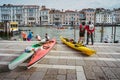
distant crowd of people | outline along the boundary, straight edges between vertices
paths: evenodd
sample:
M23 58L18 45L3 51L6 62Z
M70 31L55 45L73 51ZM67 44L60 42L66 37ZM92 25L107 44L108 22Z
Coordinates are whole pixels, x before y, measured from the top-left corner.
M28 36L27 33L23 31L21 32L22 40L25 41L31 41L33 37L33 32L29 32ZM41 41L41 38L39 34L38 33L35 37L35 38L37 41ZM49 41L50 38L46 32L45 36L44 40L45 38L45 41Z

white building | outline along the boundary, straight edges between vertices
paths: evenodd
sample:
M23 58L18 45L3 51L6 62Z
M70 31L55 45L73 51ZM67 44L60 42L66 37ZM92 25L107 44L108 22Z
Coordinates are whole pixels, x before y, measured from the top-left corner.
M66 25L79 25L79 12L70 10L66 10L65 13L65 21Z
M40 24L39 15L40 17L39 12L39 6L35 5L24 5L23 12L24 10L23 14L24 12L23 16L24 20L23 18L24 25L28 25L29 26Z
M40 10L40 25L49 25L49 12L50 10L44 6L42 6Z
M97 23L101 24L103 23L105 24L120 23L120 9L116 9L112 11L103 9L104 8L97 8L98 12L94 12L97 10L91 8L80 10L83 12L81 13L77 11L67 10L65 11L61 10L63 11L52 9L51 10L47 8L44 6L43 5L40 10L40 7L37 5L15 5L9 4L5 4L1 6L0 7L0 22L5 22L7 21L12 22L14 21L19 23L19 25L33 26L36 25L78 25L80 24L80 20L84 19L86 22L87 24L90 20L93 23Z
M84 9L82 10L85 14L85 16L86 20L85 20L87 24L90 20L94 25L95 19L95 9L89 8L88 9Z
M16 5L6 4L2 5L4 6L0 6L0 16L1 14L0 18L0 22L4 22L8 21L9 22L13 22L14 21L19 23L20 25L22 23L23 19L23 14L22 16L23 12L23 5Z
M63 22L65 21L64 18L65 20L64 12L59 10L51 9L49 13L49 21L50 25L57 25L58 26L66 24Z
M115 14L115 19L116 23L120 24L120 8L116 9L113 10L113 11Z
M96 23L99 24L103 24L101 23L106 24L110 24L115 23L115 17L114 12L113 12L109 10L104 10L106 11L97 12L96 15Z

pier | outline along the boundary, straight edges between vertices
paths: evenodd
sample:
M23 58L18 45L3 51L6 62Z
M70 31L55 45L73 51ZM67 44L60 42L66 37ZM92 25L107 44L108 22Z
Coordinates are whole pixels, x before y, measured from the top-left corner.
M8 70L7 66L11 61L17 57L23 52L26 47L31 45L36 42L34 41L29 42L25 41L0 41L0 80L120 80L120 43L96 43L93 45L88 45L86 46L97 51L97 53L91 56L87 56L82 53L72 49L61 43L57 43L51 51L36 64L31 68L30 69L26 69L27 62L29 62L29 59L23 63L15 69L11 71Z

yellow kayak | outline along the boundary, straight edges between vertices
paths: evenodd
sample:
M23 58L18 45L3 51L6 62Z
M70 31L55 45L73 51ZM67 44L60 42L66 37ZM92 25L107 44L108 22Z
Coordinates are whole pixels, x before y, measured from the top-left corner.
M68 46L76 50L80 51L89 56L90 56L96 53L96 51L92 49L88 48L85 46L81 44L76 43L69 41L70 40L61 36L60 37L61 41Z

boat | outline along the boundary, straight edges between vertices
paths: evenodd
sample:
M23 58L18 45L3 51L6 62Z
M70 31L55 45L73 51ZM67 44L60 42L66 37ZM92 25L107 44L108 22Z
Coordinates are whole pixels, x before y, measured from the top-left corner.
M28 46L22 54L9 63L8 66L9 70L13 70L14 69L22 63L33 55L35 51L37 51L42 45L43 44L45 43L45 39L44 39L38 43L33 44L32 46Z
M36 52L32 57L30 61L27 66L28 70L29 69L33 66L35 65L33 64L35 64L42 58L53 48L56 43L56 39L54 38L52 39L46 43L42 45L42 47L36 51Z
M2 22L0 22L0 32L4 32L5 31L4 28L4 23Z
M62 42L63 43L70 47L83 53L88 56L90 56L96 53L96 51L87 47L82 44L79 44L75 42L70 41L68 38L63 38L65 37L60 36L60 38Z
M14 31L12 32L17 31L19 30L18 26L18 22L10 22L10 31Z

